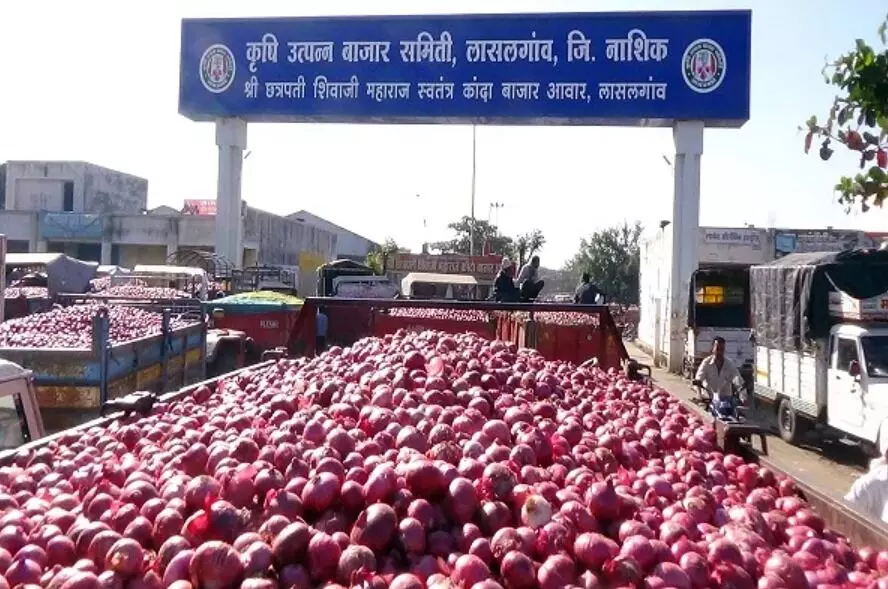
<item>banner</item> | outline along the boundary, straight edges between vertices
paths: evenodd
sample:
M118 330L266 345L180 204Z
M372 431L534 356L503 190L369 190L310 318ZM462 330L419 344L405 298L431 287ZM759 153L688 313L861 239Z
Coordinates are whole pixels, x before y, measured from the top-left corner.
M447 255L413 254L398 253L389 258L387 270L391 272L404 274L414 272L469 275L482 280L492 280L498 271L503 257L499 255L479 256Z
M206 215L211 216L216 214L216 199L186 199L182 210L183 214L190 215Z
M774 237L775 259L791 253L824 252L838 252L852 249L866 245L860 242L862 235L859 231L847 230L803 230L799 231L776 231Z
M754 228L733 229L715 228L702 229L703 237L703 241L708 244L746 246L756 249L762 248L762 230Z

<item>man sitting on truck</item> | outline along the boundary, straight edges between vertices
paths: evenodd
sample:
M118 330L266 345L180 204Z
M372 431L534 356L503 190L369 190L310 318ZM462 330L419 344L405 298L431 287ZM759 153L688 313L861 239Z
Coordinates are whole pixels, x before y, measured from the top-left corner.
M535 255L531 258L529 262L522 267L519 273L517 280L520 290L521 302L532 302L538 297L544 286L544 281L539 279L538 273L540 264L540 257Z
M591 282L591 277L589 272L583 272L581 278L581 283L577 288L574 297L574 302L577 304L596 304L600 295L603 300L604 298L603 294L594 283Z
M854 482L844 499L858 511L867 516L877 519L888 524L888 456L884 455L871 461L869 471Z
M511 303L515 303L519 301L519 291L514 282L514 273L515 269L514 265L508 257L504 257L501 263L501 267L494 281L493 297L496 302Z
M711 409L714 415L732 415L735 408L734 404L733 385L741 380L741 375L733 362L725 356L725 341L723 337L717 336L713 339L712 353L702 361L697 371L695 381L699 382L702 387L709 392L712 398Z

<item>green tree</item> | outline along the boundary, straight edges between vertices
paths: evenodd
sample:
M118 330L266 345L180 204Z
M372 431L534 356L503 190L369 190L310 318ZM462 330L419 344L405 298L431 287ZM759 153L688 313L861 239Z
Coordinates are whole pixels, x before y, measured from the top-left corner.
M522 267L526 262L543 248L546 242L545 236L540 230L536 229L533 231L519 235L514 241L513 250L513 256L518 262L519 267Z
M594 283L604 291L609 301L631 304L639 302L639 285L638 281L640 260L639 243L642 232L642 225L637 222L631 225L627 223L595 232L587 239L582 239L578 253L566 265L565 269L578 281L582 272L589 272Z
M858 203L865 212L873 205L881 207L888 194L888 37L886 33L887 19L878 30L883 47L879 51L861 39L857 39L855 48L826 65L823 72L827 83L839 90L824 122L814 116L810 117L803 128L806 132L804 148L807 154L815 141L819 144L818 154L823 161L829 160L834 153L833 144L840 144L859 157L859 171L853 176L842 176L835 187L839 201L849 210Z
M448 240L429 244L429 248L440 253L448 253L468 255L472 252L471 230L474 222L474 255L480 255L484 250L484 244L488 244L492 253L502 255L511 255L514 245L511 238L501 235L497 227L486 221L465 216L447 226L453 233L453 237Z
M377 275L381 275L385 273L389 256L400 251L406 251L398 246L394 239L386 238L383 244L375 246L367 255L365 264L372 269Z

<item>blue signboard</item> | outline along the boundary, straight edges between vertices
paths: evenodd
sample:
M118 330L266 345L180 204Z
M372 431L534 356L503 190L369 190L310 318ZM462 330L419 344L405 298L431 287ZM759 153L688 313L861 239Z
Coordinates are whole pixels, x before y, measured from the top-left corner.
M103 225L101 215L94 214L67 212L42 212L39 218L39 230L41 239L48 240L66 240L70 239L92 241L101 241L103 234Z
M704 120L708 126L739 127L749 118L751 11L718 11L714 12L613 13L226 19L185 19L182 23L179 112L193 120L209 121L222 117L240 117L250 121L377 123L550 124L668 126L675 120Z

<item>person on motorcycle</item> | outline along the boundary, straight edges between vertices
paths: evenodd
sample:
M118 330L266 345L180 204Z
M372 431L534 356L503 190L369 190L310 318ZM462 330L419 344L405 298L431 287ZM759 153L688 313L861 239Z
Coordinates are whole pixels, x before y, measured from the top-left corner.
M699 382L701 387L708 391L712 397L711 408L714 415L733 415L735 407L734 386L742 380L739 371L733 362L725 356L725 339L717 335L713 340L712 353L702 361L697 371L695 381Z

